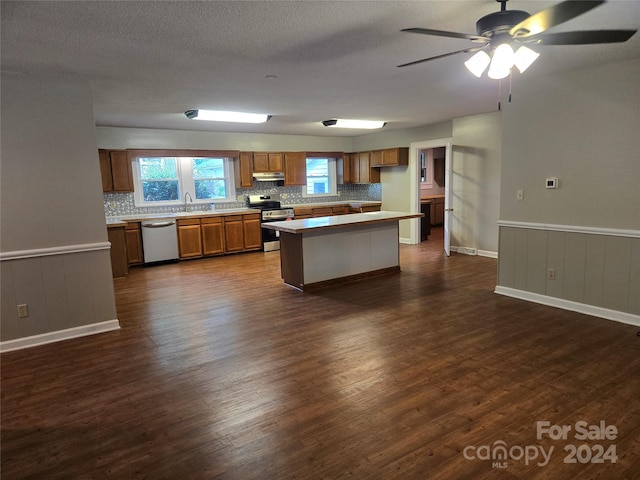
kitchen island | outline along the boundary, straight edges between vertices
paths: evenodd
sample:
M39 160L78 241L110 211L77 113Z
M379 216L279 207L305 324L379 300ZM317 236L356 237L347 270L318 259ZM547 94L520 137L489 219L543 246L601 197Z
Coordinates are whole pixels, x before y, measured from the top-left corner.
M279 231L280 238L281 273L284 283L300 290L307 290L367 277L392 273L400 271L399 258L399 220L422 217L422 213L411 213L384 211L372 212L275 222L263 223L262 227Z

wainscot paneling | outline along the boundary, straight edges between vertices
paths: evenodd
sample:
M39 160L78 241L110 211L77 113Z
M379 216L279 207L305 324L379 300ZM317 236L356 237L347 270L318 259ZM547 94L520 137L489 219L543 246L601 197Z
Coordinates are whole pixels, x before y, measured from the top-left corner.
M0 264L2 280L1 301L0 352L74 337L119 328L116 314L108 244L99 243L90 248L86 245L53 249L42 249L29 252L4 252ZM17 307L20 303L28 305L28 316L23 318L18 317Z
M510 222L499 222L500 230L498 277L496 292L516 296L521 292L521 298L553 304L562 308L562 301L566 301L574 310L576 305L585 305L584 313L612 312L606 318L616 317L615 312L620 312L624 322L640 323L640 231L605 229L595 228ZM561 300L545 302L544 297ZM601 310L589 310L590 305ZM549 273L549 269L553 269L553 279Z

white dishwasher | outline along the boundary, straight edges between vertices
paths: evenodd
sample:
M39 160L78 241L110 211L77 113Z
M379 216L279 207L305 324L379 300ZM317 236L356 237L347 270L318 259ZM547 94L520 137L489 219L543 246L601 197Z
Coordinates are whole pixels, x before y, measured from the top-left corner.
M159 218L151 220L146 220L141 222L144 259L144 264L172 260L177 260L179 256L178 245L176 220L171 218Z

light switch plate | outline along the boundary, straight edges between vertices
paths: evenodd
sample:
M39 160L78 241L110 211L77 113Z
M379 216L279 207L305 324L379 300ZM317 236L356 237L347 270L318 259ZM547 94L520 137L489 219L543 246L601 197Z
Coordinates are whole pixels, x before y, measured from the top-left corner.
M546 188L549 189L557 189L558 187L558 178L556 177L546 178Z

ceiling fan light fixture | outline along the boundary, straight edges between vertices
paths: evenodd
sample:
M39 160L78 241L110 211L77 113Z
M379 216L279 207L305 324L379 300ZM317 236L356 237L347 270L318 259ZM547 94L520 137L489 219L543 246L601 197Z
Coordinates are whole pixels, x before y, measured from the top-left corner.
M507 77L510 73L510 71L514 64L514 53L512 47L507 43L503 43L494 50L490 65L489 67L488 76L493 79L501 79Z
M481 77L483 73L489 65L491 61L490 56L484 51L479 51L466 61L465 64L466 68L474 75L479 78Z
M538 58L540 54L536 52L525 46L521 46L514 54L514 63L518 70L522 73Z
M374 129L381 128L387 123L383 121L357 120L355 119L331 119L329 120L322 121L322 124L326 127L344 128L363 129Z
M185 111L186 118L209 121L227 122L242 123L263 123L267 121L271 118L271 115L263 114L228 111L220 111L196 109Z

